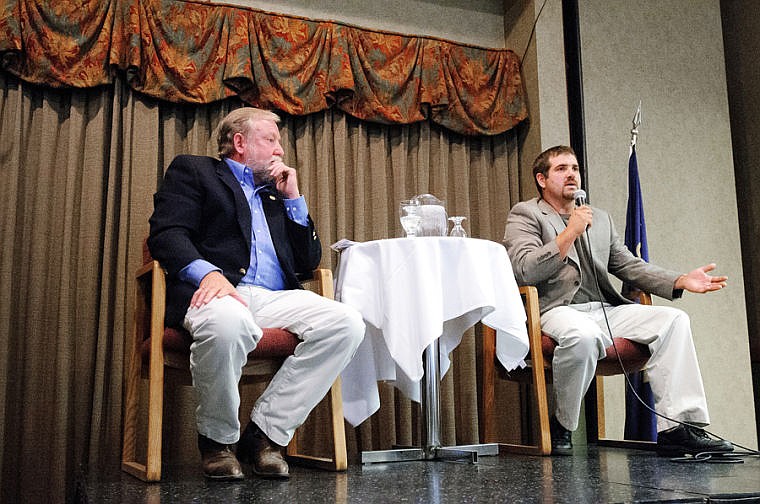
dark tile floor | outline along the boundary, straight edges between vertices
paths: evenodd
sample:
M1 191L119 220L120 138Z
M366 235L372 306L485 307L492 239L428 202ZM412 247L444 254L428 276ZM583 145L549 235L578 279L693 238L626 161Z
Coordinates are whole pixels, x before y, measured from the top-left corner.
M241 503L245 502L374 503L455 503L478 502L544 503L671 502L760 502L760 460L757 456L742 458L743 463L676 463L646 451L591 447L577 448L574 457L535 457L511 455L481 457L478 464L440 461L408 462L350 466L346 473L333 473L292 466L290 480L282 481L261 480L248 473L246 480L238 483L212 483L204 481L197 465L165 467L163 482L154 484L146 484L126 474L90 475L82 486L88 503Z

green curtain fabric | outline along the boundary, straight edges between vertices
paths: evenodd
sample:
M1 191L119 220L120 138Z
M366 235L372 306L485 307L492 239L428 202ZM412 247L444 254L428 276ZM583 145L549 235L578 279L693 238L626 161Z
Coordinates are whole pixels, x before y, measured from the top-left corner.
M133 89L160 100L182 103L209 103L236 95L250 104L299 116L317 112L333 106L357 118L380 123L399 124L428 120L459 133L495 135L508 130L528 117L518 55L509 50L479 48L426 37L391 34L336 23L272 14L250 9L195 1L169 0L51 1L35 0L2 0L0 7L0 62L4 69L26 81L48 86L86 88L113 82L114 75L122 71Z

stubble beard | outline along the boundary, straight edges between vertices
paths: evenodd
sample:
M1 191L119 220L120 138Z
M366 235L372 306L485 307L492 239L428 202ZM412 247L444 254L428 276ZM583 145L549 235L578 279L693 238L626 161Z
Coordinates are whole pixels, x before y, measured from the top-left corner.
M250 161L245 164L251 169L254 180L254 182L258 185L274 182L274 179L271 174L271 166L276 162L281 160L279 156L274 156L270 159L265 161Z

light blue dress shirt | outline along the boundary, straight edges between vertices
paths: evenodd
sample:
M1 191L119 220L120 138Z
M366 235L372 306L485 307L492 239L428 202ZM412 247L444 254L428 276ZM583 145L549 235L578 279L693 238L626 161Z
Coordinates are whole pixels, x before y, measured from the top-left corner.
M284 274L279 263L266 220L260 196L260 192L266 185L255 186L251 169L244 165L228 158L223 158L240 184L248 202L251 212L251 234L252 238L250 263L245 275L241 280L240 285L254 285L266 288L270 290L282 290L285 286ZM203 278L212 271L222 271L220 268L202 259L196 259L179 272L179 278L198 286ZM293 221L305 227L308 223L308 212L304 197L300 195L297 199L283 199L288 217Z

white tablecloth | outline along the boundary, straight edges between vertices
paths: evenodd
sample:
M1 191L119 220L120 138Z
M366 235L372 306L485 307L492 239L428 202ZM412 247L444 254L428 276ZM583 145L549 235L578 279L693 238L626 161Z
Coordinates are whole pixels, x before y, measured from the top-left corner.
M355 308L362 314L367 326L365 338L354 357L342 374L344 417L355 427L379 409L378 381L391 381L412 400L420 401L420 381L423 376L423 350L436 339L440 338L440 372L443 377L450 365L449 354L461 341L463 332L480 320L497 330L497 357L508 370L524 365L523 360L529 349L525 323L526 317L507 253L503 246L495 242L471 238L437 237L418 237L381 240L355 244L342 252L336 277L336 298Z

